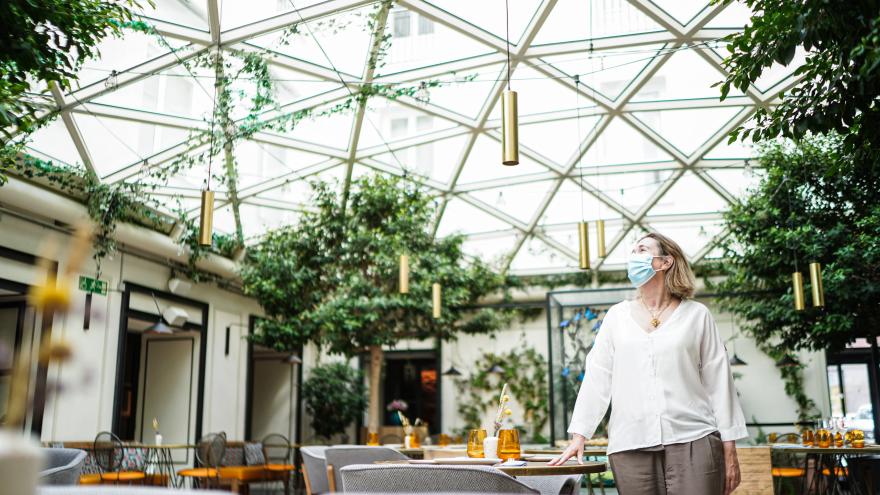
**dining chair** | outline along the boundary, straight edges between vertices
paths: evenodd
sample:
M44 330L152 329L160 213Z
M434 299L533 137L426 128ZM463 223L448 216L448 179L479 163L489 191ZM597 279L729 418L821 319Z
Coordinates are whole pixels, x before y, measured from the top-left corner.
M339 470L342 480L343 491L347 493L354 492L389 493L485 493L526 494L539 495L541 492L528 486L522 482L489 466L467 466L416 464L356 464L343 467Z
M326 446L308 446L300 449L303 462L302 471L307 495L314 495L329 492L329 486L326 468L325 452L327 448Z
M199 441L197 445L195 454L197 467L179 470L178 475L192 480L193 486L204 486L210 488L212 485L219 488L220 482L219 471L226 449L226 436L224 432L218 433L210 433L202 437Z
M329 492L335 492L342 487L342 480L338 470L346 466L354 464L370 464L382 461L387 461L408 460L409 458L396 450L387 447L375 446L336 446L325 449L326 470L329 487Z
M39 473L39 483L42 485L75 485L79 483L83 465L87 454L84 450L64 448L45 448L41 450L44 453L45 461L44 469Z
M264 460L264 468L271 479L277 480L280 477L284 484L284 490L286 495L290 493L290 473L296 469L291 460L291 445L289 439L282 434L274 433L268 435L261 440Z
M774 482L774 493L781 493L782 487L786 480L798 480L802 483L806 475L806 468L796 455L785 453L777 453L774 464L784 464L771 467L771 472ZM787 433L777 433L768 435L769 438L776 438L772 443L787 443L800 444L801 440L801 436L793 432Z
M529 487L538 491L543 495L575 495L579 493L583 477L583 475L576 475L533 476L520 476L515 478Z
M96 462L101 472L100 477L101 483L111 483L115 484L124 483L131 484L137 482L141 484L144 482L146 476L142 470L121 470L123 459L125 453L125 448L121 440L113 433L108 431L104 431L97 434L93 444L93 454Z

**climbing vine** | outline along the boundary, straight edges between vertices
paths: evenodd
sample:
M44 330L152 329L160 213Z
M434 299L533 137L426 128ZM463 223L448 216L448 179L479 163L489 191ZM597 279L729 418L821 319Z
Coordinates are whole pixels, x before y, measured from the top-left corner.
M503 368L500 374L491 373L488 368L475 370L469 378L457 380L456 385L459 392L458 412L465 422L463 432L469 429L478 428L486 423L493 406L497 405L497 395L501 388L500 384L507 383L512 397L522 409L524 424L516 426L534 442L546 442L541 432L549 418L549 396L547 380L547 360L533 348L523 343L512 350L502 353L485 352L475 361L479 363L497 364Z

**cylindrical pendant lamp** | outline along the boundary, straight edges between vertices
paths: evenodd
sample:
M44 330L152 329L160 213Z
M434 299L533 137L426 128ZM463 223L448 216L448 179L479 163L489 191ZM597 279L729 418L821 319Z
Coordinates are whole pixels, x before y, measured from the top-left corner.
M212 242L213 214L214 210L214 191L208 190L207 189L202 191L201 199L200 218L199 244L203 246L210 246Z
M590 269L590 259L588 235L588 222L580 222L578 225L579 253L579 265L580 269L586 270Z
M805 309L804 295L803 278L801 272L794 272L792 275L793 290L794 296L794 310L801 311Z
M825 307L823 284L822 283L821 265L817 261L809 264L811 288L813 305L815 307Z
M508 89L503 91L501 100L502 106L502 149L503 153L502 160L503 165L513 166L519 164L518 144L518 125L517 92Z
M441 317L441 283L433 283L432 288L433 315L433 318L438 319Z
M606 254L605 233L605 227L604 220L596 220L597 247L598 245L597 254L599 258L605 258L607 253Z
M405 254L400 255L399 268L399 292L402 294L409 294L409 256Z

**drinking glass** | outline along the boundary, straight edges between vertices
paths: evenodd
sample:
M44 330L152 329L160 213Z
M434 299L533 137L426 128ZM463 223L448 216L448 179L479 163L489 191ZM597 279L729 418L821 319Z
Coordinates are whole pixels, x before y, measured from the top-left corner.
M815 442L817 447L822 448L829 448L831 444L832 438L831 432L827 429L823 427L818 430L815 435Z
M863 448L865 444L865 435L863 430L856 429L851 430L852 438L851 444L853 448Z
M778 434L774 432L770 432L768 436L768 442L772 444L777 442L778 438Z
M419 435L416 429L413 429L412 433L410 435L410 448L415 449L421 448L420 440Z
M367 446L378 446L380 445L378 433L374 432L368 432Z
M467 445L467 457L482 458L484 457L483 442L487 434L485 429L473 429L469 431Z
M809 428L804 428L802 435L802 444L805 446L814 446L814 435L813 430Z
M441 433L438 438L438 442L437 442L439 447L445 447L449 445L450 443L450 436L444 433Z
M498 457L503 461L510 459L518 459L521 455L521 450L518 430L514 429L503 429L499 431L498 448Z
M840 430L839 430L835 432L834 437L834 445L839 448L844 446L844 439L842 434Z

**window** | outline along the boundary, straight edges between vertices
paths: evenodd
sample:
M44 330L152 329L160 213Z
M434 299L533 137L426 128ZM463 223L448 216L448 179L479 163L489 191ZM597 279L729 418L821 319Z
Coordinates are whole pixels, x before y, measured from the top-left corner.
M432 20L420 15L418 18L418 34L421 35L430 34L434 33L434 24Z
M393 33L394 37L406 37L410 36L411 28L411 16L409 11L399 11L394 13L394 29Z
M396 118L391 120L391 138L398 138L406 136L408 132L408 118Z

